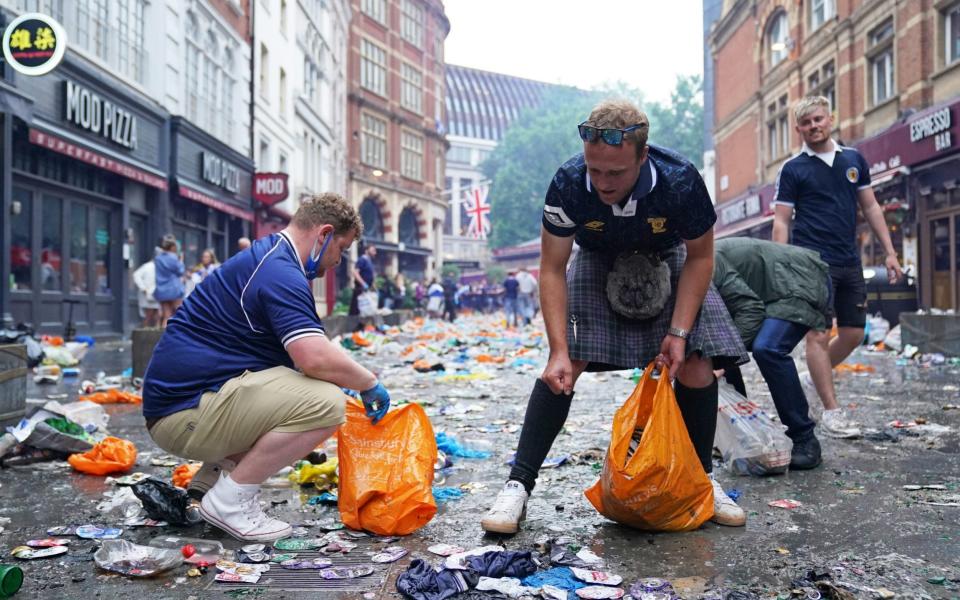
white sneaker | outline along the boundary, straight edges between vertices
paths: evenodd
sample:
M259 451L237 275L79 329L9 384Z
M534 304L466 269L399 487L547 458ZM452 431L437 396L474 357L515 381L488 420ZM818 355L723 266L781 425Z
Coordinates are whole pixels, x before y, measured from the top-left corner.
M203 498L200 504L199 512L205 521L225 531L241 541L260 542L269 542L288 536L292 533L292 527L286 523L268 516L262 510L259 504L260 486L255 484L237 484L224 472L218 481Z
M832 437L844 439L860 437L862 433L860 424L848 418L842 409L838 408L830 410L824 410L820 426L823 432Z
M710 519L717 524L728 526L744 526L746 521L746 513L732 499L727 496L719 482L714 479L711 474L711 482L713 486L714 496L714 516Z
M493 505L481 521L481 525L484 530L491 533L514 534L519 530L519 522L526 517L526 503L529 496L521 482L511 480L507 482L498 495Z
M228 459L224 459L217 462L205 462L194 476L188 485L187 490L188 494L199 501L219 480L221 472L229 473L236 468L236 463Z

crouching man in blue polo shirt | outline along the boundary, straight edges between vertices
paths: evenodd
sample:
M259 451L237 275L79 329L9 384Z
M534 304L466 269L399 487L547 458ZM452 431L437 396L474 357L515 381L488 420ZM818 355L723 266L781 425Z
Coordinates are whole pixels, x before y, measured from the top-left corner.
M286 230L260 239L230 259L197 287L174 316L155 350L144 379L143 410L151 437L165 451L205 463L191 483L191 495L202 495L200 513L204 519L242 541L272 541L292 534L290 525L264 514L258 500L261 483L285 466L305 456L343 424L347 397L341 388L359 390L368 415L376 423L389 409L389 394L377 378L327 339L311 293L310 280L339 265L342 254L363 231L357 211L343 197L328 192L303 202Z
M862 342L866 317L866 291L857 239L857 207L886 252L885 263L890 283L894 283L903 275L882 212L873 192L867 162L855 149L841 146L832 139L833 120L828 99L819 95L802 98L794 108L797 132L803 140L801 152L784 163L777 178L773 232L773 242L787 243L793 216L793 244L816 251L829 266L833 289L832 317L836 319L838 336L830 341L829 331L812 331L807 334L807 359L809 374L824 406L821 428L829 435L840 438L858 437L861 433L859 424L849 419L837 403L831 369L842 362Z

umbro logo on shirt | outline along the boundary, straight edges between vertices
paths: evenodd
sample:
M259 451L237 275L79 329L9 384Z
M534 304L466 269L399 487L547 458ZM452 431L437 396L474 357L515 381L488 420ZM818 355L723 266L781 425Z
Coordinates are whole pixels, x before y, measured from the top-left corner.
M585 228L591 231L598 232L602 232L605 224L604 222L596 220L590 221L585 224Z

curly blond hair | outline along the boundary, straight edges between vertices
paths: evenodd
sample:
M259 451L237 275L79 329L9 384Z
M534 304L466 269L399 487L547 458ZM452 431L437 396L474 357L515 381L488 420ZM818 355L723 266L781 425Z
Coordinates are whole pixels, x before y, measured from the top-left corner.
M328 192L312 196L304 200L291 219L291 224L306 230L312 229L327 224L333 225L335 235L341 235L354 230L356 238L361 238L363 231L363 224L357 211L347 200L340 195L332 192Z
M624 134L624 140L635 144L637 156L640 157L647 144L649 129L649 121L647 115L631 102L624 99L609 99L601 102L593 108L587 121L588 125L599 128L616 128L621 129L637 125L641 127Z

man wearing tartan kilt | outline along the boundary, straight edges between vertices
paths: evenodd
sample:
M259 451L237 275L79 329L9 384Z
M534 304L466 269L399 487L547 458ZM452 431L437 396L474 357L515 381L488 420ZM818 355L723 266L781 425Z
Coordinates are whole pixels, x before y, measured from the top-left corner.
M713 269L713 226L717 216L697 168L673 151L647 144L649 122L646 115L629 101L603 101L578 128L585 150L559 167L547 192L542 221L540 286L542 307L550 349L549 360L530 396L513 468L508 481L480 525L488 532L515 533L525 514L526 503L544 459L567 418L577 377L583 372L635 368L656 360L675 382L676 397L689 434L705 472L712 473L712 452L718 407L717 383L712 370L747 362L746 352L721 298L711 284ZM736 527L745 523L745 514L714 480L715 522ZM575 239L581 249L566 270ZM650 269L632 269L633 264L652 265ZM649 292L651 301L635 301Z

